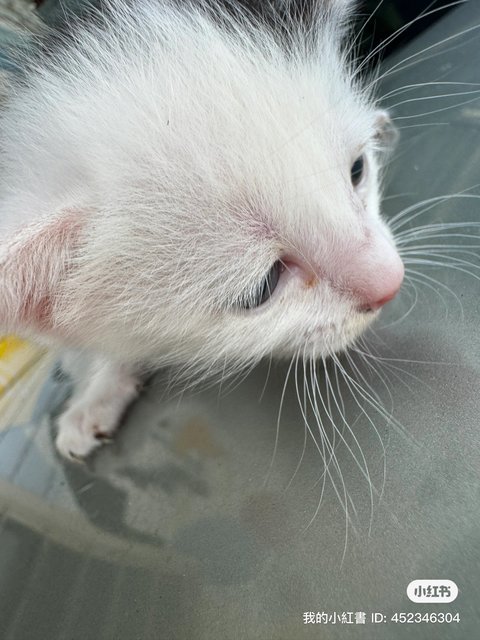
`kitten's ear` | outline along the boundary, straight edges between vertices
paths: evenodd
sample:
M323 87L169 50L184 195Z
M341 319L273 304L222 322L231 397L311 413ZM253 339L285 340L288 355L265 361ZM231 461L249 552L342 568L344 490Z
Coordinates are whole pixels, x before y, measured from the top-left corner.
M305 11L308 7L308 5L316 6L317 9L319 4L324 6L322 8L332 8L341 10L345 10L358 3L358 0L325 0L319 3L318 0L274 0L274 3L280 8L296 6Z
M389 152L393 150L399 138L399 133L392 121L387 110L378 109L376 112L376 139L381 150Z
M326 4L331 7L340 11L350 10L356 3L357 5L357 0L326 0Z
M32 224L24 227L10 238L4 246L0 245L0 329L10 332L46 333L51 335L55 333L55 325L53 313L59 290L69 267L71 257L77 245L83 217L78 210L65 210L52 219Z
M354 10L358 3L356 0L324 0L316 5L323 8L322 10L326 19L326 23L330 25L338 40L339 44L348 47L347 37L350 32L352 19L355 17ZM319 11L320 24L324 23L324 19Z
M316 22L324 23L325 17L330 22L342 24L349 16L352 9L358 3L357 0L273 0L273 6L283 15L289 15L295 19L300 21L307 25L318 23Z
M358 0L324 0L324 5L334 14L343 19L347 14L348 16L358 3Z

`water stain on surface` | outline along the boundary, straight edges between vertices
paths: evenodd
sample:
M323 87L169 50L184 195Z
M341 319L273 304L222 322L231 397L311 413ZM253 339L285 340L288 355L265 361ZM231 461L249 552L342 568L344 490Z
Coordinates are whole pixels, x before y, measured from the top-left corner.
M175 438L174 445L175 451L181 455L185 455L193 451L197 452L202 456L214 458L220 456L223 452L222 448L216 444L211 434L209 426L204 422L195 417L187 422Z

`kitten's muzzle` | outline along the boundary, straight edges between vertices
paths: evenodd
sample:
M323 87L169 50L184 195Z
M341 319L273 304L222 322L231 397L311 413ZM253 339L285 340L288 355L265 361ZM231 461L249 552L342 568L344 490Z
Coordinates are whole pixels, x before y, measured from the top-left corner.
M366 247L353 248L350 252L342 256L343 260L339 261L336 274L332 278L334 285L337 284L337 288L344 291L352 298L355 306L361 312L375 312L389 302L394 299L401 287L404 276L404 265L393 243L387 235L382 233L377 233Z
M374 312L378 310L386 304L395 298L399 290L399 287L395 292L391 293L379 300L369 302L359 308L363 312Z
M379 310L386 304L394 299L400 290L404 276L404 266L400 257L396 251L392 251L385 262L379 263L377 267L369 269L369 271L362 286L353 291L356 298L361 300L359 310L363 312L374 312Z

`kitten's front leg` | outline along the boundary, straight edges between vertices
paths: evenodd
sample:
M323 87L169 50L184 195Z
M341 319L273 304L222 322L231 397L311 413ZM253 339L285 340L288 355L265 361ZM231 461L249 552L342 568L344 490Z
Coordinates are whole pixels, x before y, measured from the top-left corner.
M132 368L100 358L95 358L87 373L86 384L73 396L68 408L60 417L58 421L58 434L56 440L56 446L60 453L69 459L79 459L88 456L93 450L109 440L117 428L125 411L130 403L137 397L141 382L141 378Z

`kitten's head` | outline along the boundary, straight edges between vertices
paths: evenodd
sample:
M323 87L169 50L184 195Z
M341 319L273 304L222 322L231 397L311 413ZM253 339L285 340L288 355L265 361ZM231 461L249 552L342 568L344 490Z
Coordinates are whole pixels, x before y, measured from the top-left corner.
M7 117L7 161L29 150L29 186L25 188L25 157L12 180L23 187L6 201L8 205L45 211L46 223L36 227L37 246L29 259L29 268L44 275L25 291L25 274L13 289L22 301L23 323L74 343L106 350L122 358L191 364L221 370L227 361L245 365L269 354L320 356L345 348L371 323L384 303L396 296L404 271L389 231L379 214L379 168L382 138L389 117L374 107L368 93L360 87L341 46L346 2L324 2L313 31L291 28L288 40L282 27L282 42L268 29L200 11L174 9L167 3L146 3L138 10L115 8L117 17L109 31L85 32L63 62L56 60L13 105ZM43 114L41 135L31 121L39 106Z

